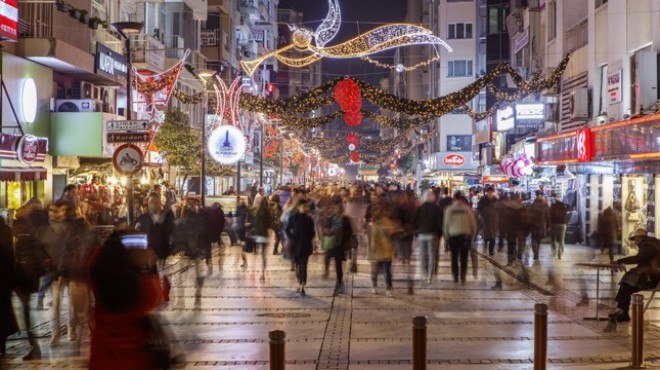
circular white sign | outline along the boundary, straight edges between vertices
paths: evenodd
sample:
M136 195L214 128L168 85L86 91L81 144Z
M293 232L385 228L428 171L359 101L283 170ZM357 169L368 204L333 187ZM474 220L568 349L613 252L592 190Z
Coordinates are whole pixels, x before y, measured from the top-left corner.
M349 151L351 151L351 152L356 150L356 145L352 143L351 142L348 146Z
M37 89L34 79L30 78L26 78L23 83L21 97L21 109L23 116L24 120L28 123L33 123L36 117L37 111L38 100Z
M337 175L337 171L336 168L332 167L330 168L329 168L327 172L328 176L333 177Z
M209 153L214 160L221 164L232 164L237 162L244 156L246 149L246 141L241 130L234 126L228 125L221 125L212 132L208 141L208 147Z
M124 144L116 149L113 155L113 163L116 170L120 173L126 175L131 175L137 173L142 167L143 162L142 151L137 146L130 144Z

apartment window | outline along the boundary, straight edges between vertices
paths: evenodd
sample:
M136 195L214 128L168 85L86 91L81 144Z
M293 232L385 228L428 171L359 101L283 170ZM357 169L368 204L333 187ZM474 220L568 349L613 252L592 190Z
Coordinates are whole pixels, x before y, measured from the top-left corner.
M493 6L488 8L488 32L491 34L499 33L503 33L507 32L506 27L506 19L510 12L510 8L507 4L502 6Z
M448 2L446 3L461 2L471 2L474 0L445 0Z
M609 0L596 0L595 3L595 8L598 8L603 5L609 2L607 1Z
M448 61L448 70L447 77L467 77L473 75L473 62L470 60L456 60L452 61Z
M473 34L472 30L473 28L472 23L457 23L453 24L448 24L448 39L471 39Z

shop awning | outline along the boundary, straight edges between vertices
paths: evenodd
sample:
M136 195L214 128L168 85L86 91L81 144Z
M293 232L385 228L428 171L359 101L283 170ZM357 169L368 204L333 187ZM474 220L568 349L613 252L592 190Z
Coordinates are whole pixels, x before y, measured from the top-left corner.
M46 180L47 176L47 172L46 168L40 167L0 167L0 181L27 181Z

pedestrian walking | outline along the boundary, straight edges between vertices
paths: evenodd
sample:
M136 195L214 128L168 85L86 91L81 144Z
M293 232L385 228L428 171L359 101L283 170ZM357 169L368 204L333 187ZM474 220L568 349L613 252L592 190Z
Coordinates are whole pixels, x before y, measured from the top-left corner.
M271 216L268 201L266 200L260 202L258 207L253 214L251 229L251 234L255 242L257 251L261 248L262 258L262 272L260 280L264 281L266 268L267 265L266 246L268 239L268 231L271 224Z
M600 245L601 252L607 251L610 263L614 263L614 251L613 246L618 236L619 224L619 219L611 205L602 211L597 220L597 229L598 241Z
M495 194L495 190L492 186L486 187L485 195L479 200L477 208L483 222L483 236L485 245L488 251L489 255L493 256L495 249L495 241L499 224L498 215L497 199Z
M165 266L166 258L172 253L172 245L175 227L175 219L174 214L171 210L163 208L161 197L155 193L150 193L147 203L148 207L148 212L140 216L137 221L135 226L136 230L141 231L147 234L148 243L148 247L154 250L157 259L159 272L163 270Z
M551 246L553 254L559 259L562 259L564 252L564 244L568 218L568 214L570 207L562 202L556 194L552 204L550 207L550 230Z
M277 250L280 244L284 245L284 232L283 225L281 221L283 210L280 204L280 196L277 194L272 194L269 200L269 204L270 216L271 223L270 228L273 232L275 239L273 247L273 255L277 255L281 253Z
M297 211L293 213L287 223L286 230L286 234L291 243L291 249L290 253L295 264L295 268L298 285L297 292L304 296L306 295L305 288L307 281L308 260L313 253L313 241L315 234L314 222L312 218L309 214L309 203L305 200L300 200L297 206Z
M451 265L452 275L455 283L460 281L464 284L466 280L468 257L472 241L476 235L476 222L474 214L472 210L461 192L454 193L454 200L451 204L445 211L444 217L443 232L449 246L451 255Z
M371 271L372 293L377 294L377 279L382 269L384 275L386 287L385 295L388 297L392 296L393 283L392 264L394 253L394 246L391 239L393 233L400 232L393 221L389 217L382 207L376 206L371 208L371 213L372 221L369 225L369 241L368 258L371 263Z
M533 202L528 208L530 222L531 240L534 261L539 259L540 243L545 236L550 227L550 208L547 204L546 198L541 194L539 192Z
M442 235L443 215L440 208L435 204L435 196L431 190L426 190L422 197L423 204L416 209L414 216L414 225L417 242L417 247L419 251L422 274L424 281L429 284L432 282L433 277L436 266L436 261L439 247L438 240Z
M8 337L16 333L19 329L17 320L14 313L14 309L12 303L12 292L15 287L16 272L14 254L13 236L11 227L7 225L4 218L0 216L0 358L5 357L6 351L6 342Z
M324 260L325 276L328 275L330 260L334 258L335 264L336 280L334 294L339 294L345 291L343 280L343 263L346 258L346 251L350 249L350 239L353 233L350 221L344 214L344 206L341 198L334 198L330 206L330 213L326 221L323 231L323 239L332 238L331 246L324 246L325 252Z

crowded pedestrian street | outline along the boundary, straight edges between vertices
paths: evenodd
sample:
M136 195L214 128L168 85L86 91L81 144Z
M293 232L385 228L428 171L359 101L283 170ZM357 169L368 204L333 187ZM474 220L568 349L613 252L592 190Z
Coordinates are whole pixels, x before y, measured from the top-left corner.
M172 282L170 302L159 310L172 334L172 345L181 355L177 367L200 369L269 369L269 331L280 330L285 332L286 369L410 369L412 362L412 318L424 315L428 320L428 369L531 369L534 356L534 305L543 302L548 305L548 369L615 369L627 366L631 360L631 323L619 323L614 332L604 332L608 322L585 320L599 310L601 317L607 317L621 273L601 273L600 278L600 305L596 301L596 271L577 268L574 263L605 260L606 256L586 246L567 245L564 258L559 260L551 256L549 244L542 244L539 260L525 259L507 267L506 253L498 252L492 257L485 253L482 242L476 244L466 284L453 283L450 271L448 253L441 251L438 274L429 285L416 273L412 292L408 289L407 266L395 262L392 297L386 297L384 288L378 287L374 295L369 279L369 263L365 258L364 245L359 245L357 273L347 274L345 293L333 295L334 280L323 278L323 255L315 254L311 259L306 296L297 295L294 273L290 271L290 262L279 255L269 255L265 280L260 281L260 255L248 255L246 268L241 268L241 248L231 247L214 250L213 263L215 268L204 286L200 303L195 304L193 276L189 276L184 260L172 259L165 270ZM34 330L40 344L43 359L24 361L20 357L29 349L23 332L9 338L6 358L1 363L4 369L87 369L89 345L84 339L80 349L63 339L57 347L49 346L50 331L47 311L36 311L35 300L31 302ZM644 325L646 365L650 368L660 367L660 304L655 301L647 311ZM502 280L502 290L492 290L498 275ZM588 304L581 304L583 292L589 297ZM419 259L414 253L412 263L416 270Z

